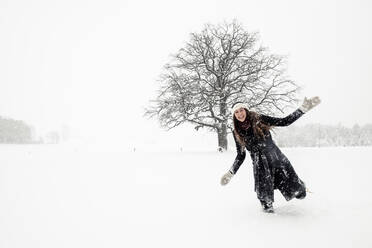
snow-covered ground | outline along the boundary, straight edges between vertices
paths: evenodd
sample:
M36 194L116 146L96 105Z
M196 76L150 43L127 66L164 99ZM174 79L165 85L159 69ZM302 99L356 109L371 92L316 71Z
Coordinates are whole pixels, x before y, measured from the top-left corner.
M370 155L372 148L304 148L282 149L312 193L305 199L286 202L280 193L276 191L275 214L266 214L262 212L253 190L253 179L251 161L248 157L230 184L225 187L219 185L220 178L230 167L235 157L234 151L221 154L214 151L174 151L170 152L130 151L71 148L55 145L30 146L2 145L0 151L0 247L6 248L111 247L204 247L243 247L372 247L372 199L369 192L372 188Z

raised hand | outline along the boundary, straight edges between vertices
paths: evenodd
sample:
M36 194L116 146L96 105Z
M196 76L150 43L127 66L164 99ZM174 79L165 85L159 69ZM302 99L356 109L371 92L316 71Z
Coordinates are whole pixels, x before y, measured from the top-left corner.
M308 111L318 105L321 101L319 97L318 96L314 97L311 97L313 98L307 99L306 96L301 107L300 108L304 113Z

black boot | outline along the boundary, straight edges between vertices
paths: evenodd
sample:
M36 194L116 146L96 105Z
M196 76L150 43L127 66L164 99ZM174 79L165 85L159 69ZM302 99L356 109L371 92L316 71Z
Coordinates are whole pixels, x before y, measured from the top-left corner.
M297 192L299 191L295 192L295 198L300 199L304 199L306 196L306 189L302 190L304 191Z
M260 201L264 212L270 213L274 213L274 208L273 210L272 202L267 202L260 200L262 201Z

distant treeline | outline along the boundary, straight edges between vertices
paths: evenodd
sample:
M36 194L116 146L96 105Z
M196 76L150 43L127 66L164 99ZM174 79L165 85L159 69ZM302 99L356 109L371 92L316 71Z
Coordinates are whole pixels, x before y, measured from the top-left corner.
M273 129L273 136L279 146L284 147L297 147L295 146L309 147L320 146L318 147L329 146L372 146L372 124L368 124L363 126L355 125L350 128L345 127L341 125L334 125L309 124L304 126L296 126L294 125L282 128L278 127Z
M8 119L1 117L0 118L0 143L33 143L32 136L32 131L33 133L32 127L28 125L23 121L18 120Z

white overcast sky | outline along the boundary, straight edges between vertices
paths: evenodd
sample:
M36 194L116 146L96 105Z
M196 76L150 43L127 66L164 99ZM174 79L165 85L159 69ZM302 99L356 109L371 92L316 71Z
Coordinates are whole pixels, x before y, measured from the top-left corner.
M259 31L261 38L261 43L269 48L271 52L288 56L288 73L291 79L303 87L302 96L319 95L323 101L320 106L301 119L300 123L342 124L347 125L372 123L372 100L370 96L372 88L372 3L366 0L328 1L322 0L304 1L248 0L212 1L189 0L145 1L43 0L0 0L0 116L24 120L43 130L67 124L86 133L108 130L112 137L130 132L138 132L138 127L143 127L144 133L151 134L160 128L155 122L142 118L143 108L156 93L158 77L170 54L182 47L189 38L190 32L201 30L205 23L217 23L237 19L249 31Z

